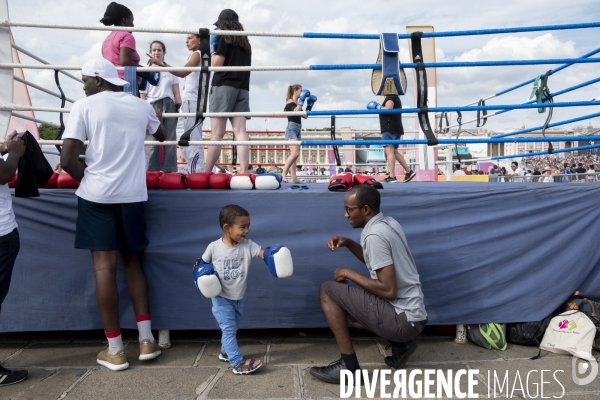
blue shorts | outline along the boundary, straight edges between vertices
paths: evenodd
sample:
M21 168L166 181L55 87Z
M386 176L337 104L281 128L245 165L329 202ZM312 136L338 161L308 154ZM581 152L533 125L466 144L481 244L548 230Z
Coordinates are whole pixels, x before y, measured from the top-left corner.
M388 132L383 132L382 135L382 140L400 140L402 135L400 134L396 134ZM388 145L390 144L386 145L381 145L384 147L388 147L390 146L396 149L397 149L399 145L398 144L392 145Z
M147 246L149 242L145 234L146 225L144 219L142 202L130 203L106 204L92 202L78 197L78 214L76 226L75 248L97 251L109 251L118 250L121 254L130 255L141 253Z
M301 140L301 124L299 124L295 122L288 122L288 124L285 131L285 139L291 140L289 139Z

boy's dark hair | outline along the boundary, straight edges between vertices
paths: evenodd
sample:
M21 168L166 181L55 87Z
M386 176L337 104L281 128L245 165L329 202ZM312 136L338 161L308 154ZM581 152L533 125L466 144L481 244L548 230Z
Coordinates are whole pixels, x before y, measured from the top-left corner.
M226 224L232 226L235 222L235 218L243 216L249 216L248 211L243 208L239 206L234 204L230 204L222 208L219 215L219 222L221 229Z
M361 184L353 187L350 192L355 195L358 202L361 207L367 205L373 210L375 214L378 214L380 210L381 198L379 191L372 186L367 184Z

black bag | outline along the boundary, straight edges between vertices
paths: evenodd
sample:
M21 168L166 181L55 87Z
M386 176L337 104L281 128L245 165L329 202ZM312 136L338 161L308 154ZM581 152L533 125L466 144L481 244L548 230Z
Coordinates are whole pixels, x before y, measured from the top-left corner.
M554 313L540 321L534 322L512 323L508 324L507 329L507 341L514 344L530 346L539 346L547 327L554 315Z

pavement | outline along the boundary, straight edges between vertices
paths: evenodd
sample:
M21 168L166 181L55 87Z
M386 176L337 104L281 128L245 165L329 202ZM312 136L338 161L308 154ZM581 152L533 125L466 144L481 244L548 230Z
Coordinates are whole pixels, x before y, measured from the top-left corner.
M271 329L267 330L242 330L238 332L239 344L246 357L259 358L265 363L256 373L244 376L234 375L228 364L218 360L220 331L171 331L172 347L155 360L143 362L137 361L138 351L137 332L125 330L123 334L130 368L121 372L113 372L96 364L96 355L106 344L101 331L0 333L0 359L3 366L13 369L22 367L29 370L29 377L21 383L0 388L0 399L302 399L340 398L340 386L317 381L308 373L311 366L325 366L340 357L337 347L328 329ZM470 343L466 345L455 344L452 336L441 336L427 329L417 340L419 346L406 365L407 377L410 371L432 369L455 372L462 369L476 370L474 392L481 398L560 398L572 400L600 400L600 376L585 386L576 385L572 377L572 356L545 353L539 360L530 360L537 352L537 348L511 345L504 351L488 350ZM390 350L385 350L387 342L368 333L352 330L352 336L361 367L371 372L377 369L388 369L383 360L384 355L391 355ZM379 384L375 389L374 398L384 397ZM466 391L466 377L460 383L461 391ZM361 389L361 398L367 398L366 386ZM501 391L500 387L506 377L508 382ZM387 392L391 394L394 389L393 381ZM420 398L408 393L406 398ZM459 397L460 392L450 392ZM437 393L435 383L432 392Z

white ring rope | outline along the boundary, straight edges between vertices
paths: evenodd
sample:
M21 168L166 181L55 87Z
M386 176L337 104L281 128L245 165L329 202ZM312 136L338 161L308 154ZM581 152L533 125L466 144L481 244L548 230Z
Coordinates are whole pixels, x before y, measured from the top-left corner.
M305 111L294 111L290 112L237 112L203 113L202 117L220 117L224 118L235 117L279 117L298 116L303 117L308 115ZM30 111L51 112L70 113L70 109L65 108L43 107L9 104L0 104L0 111ZM168 118L191 117L197 117L196 113L163 113L161 117Z
M194 72L206 70L213 72L237 72L260 71L280 71L303 70L311 70L310 66L243 66L239 67L229 66L221 66L219 67L138 67L136 71L145 72L154 72L158 71L167 72L177 71L188 72ZM51 65L29 64L5 63L0 63L0 69L10 69L14 68L29 69L36 69L43 70L47 69L52 70L71 70L80 71L82 66L66 65ZM126 67L115 67L119 71L124 71Z
M163 29L136 27L104 26L90 25L66 25L41 23L21 22L5 20L0 20L0 27L26 27L41 28L64 29L79 30L112 31L155 33L188 34L199 34L199 29ZM304 38L304 33L274 32L244 31L208 30L210 35L229 36L258 36L281 37L291 37Z

